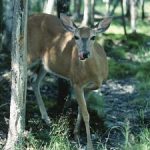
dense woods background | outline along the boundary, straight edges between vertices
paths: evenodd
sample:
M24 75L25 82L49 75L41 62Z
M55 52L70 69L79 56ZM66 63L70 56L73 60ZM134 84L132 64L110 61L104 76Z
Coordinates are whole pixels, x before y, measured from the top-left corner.
M95 149L99 150L107 149L150 150L150 101L150 66L150 33L149 29L150 23L150 0L64 0L29 0L28 5L28 15L41 12L54 14L59 17L60 12L66 13L78 25L88 25L92 27L94 26L106 16L111 16L113 19L112 23L108 31L104 34L99 36L96 40L103 45L107 54L109 65L109 76L107 81L103 84L102 88L90 94L87 100L87 102L91 117L92 138L94 143ZM49 127L40 119L40 115L30 83L28 80L27 95L27 99L25 137L24 149L44 149L57 150L61 149L68 150L77 149L78 146L84 149L86 142L84 125L81 126L81 139L80 144L74 141L73 134L73 129L77 112L77 105L73 97L70 93L71 89L68 83L52 75L47 75L41 89L43 98L45 102L50 117L53 118L53 123L51 127ZM12 42L13 22L15 18L14 9L15 0L1 0L0 3L0 149L2 149L6 143L9 123L9 113L11 94L11 53L13 49Z

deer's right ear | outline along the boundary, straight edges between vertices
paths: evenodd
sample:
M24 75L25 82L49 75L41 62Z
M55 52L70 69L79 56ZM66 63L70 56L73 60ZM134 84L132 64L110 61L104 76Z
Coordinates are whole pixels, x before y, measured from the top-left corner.
M70 19L69 17L62 13L60 15L60 20L61 20L63 25L66 30L71 32L75 32L75 31L77 27Z

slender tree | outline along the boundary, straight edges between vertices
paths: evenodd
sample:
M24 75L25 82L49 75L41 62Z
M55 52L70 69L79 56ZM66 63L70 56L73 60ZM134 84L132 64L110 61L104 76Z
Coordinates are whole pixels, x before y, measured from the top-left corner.
M75 20L80 18L81 14L81 2L82 4L81 0L74 0L73 3L74 3L74 7L73 18Z
M48 14L52 14L54 5L54 2L56 1L52 0L46 0L44 4L44 7L43 12Z
M145 4L145 0L140 0L142 12L141 19L142 17L142 21L145 17L145 13L144 8Z
M124 32L125 36L127 37L126 24L125 17L123 4L123 0L120 0L121 7L122 15L122 20Z
M91 16L90 13L90 0L84 0L84 11L82 23L83 26L87 26L89 22Z
M13 22L12 43L12 48L11 55L12 61L11 60L12 73L12 77L11 96L10 113L9 128L7 140L4 150L12 150L16 149L16 147L19 149L24 149L22 148L23 144L23 141L25 125L25 116L26 96L27 76L27 61L26 63L27 57L27 41L26 37L27 31L26 33L27 23L27 0L14 0L14 12L13 17L14 15Z
M136 3L137 5L137 0L130 0L130 21L132 33L135 33L136 31L136 24L137 12Z

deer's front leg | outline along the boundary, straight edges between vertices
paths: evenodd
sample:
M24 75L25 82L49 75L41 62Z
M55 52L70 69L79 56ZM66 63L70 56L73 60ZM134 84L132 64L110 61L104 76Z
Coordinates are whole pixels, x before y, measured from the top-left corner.
M89 120L89 114L87 109L86 102L84 97L84 93L83 89L79 86L78 85L74 85L74 89L76 96L79 107L84 121L86 129L87 139L87 149L89 150L93 150L93 146L92 144L90 131Z
M82 118L80 108L78 105L78 113L76 122L74 130L74 136L77 141L78 141L79 137L80 127Z

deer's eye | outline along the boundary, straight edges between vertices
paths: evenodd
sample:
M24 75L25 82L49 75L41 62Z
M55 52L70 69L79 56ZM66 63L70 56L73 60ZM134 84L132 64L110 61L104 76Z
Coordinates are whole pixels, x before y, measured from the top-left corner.
M89 39L94 40L95 40L95 36L93 36Z
M74 36L75 39L78 40L79 40L79 37L78 36Z

